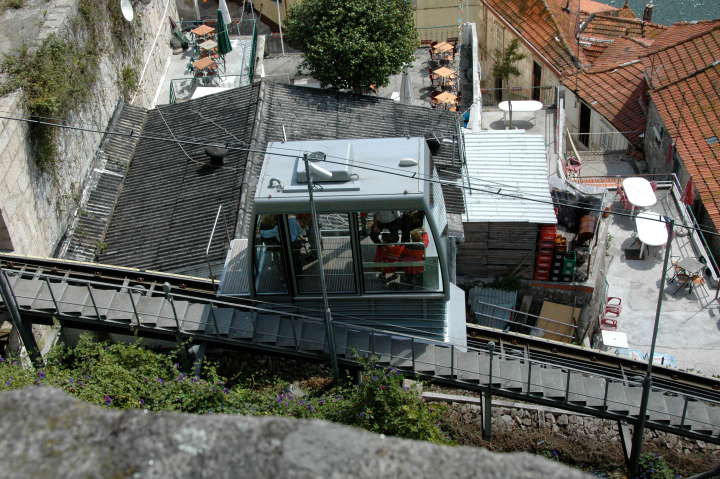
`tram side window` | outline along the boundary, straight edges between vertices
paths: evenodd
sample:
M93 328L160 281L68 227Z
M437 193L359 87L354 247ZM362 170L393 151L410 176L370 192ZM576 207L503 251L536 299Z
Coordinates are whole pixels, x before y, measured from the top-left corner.
M255 230L254 273L255 289L258 294L288 294L287 279L283 258L280 225L281 215L258 215Z
M438 259L423 211L417 210L406 211L386 210L388 211L362 212L358 215L358 230L360 234L360 247L362 254L363 279L365 292L434 292L440 290L440 275Z

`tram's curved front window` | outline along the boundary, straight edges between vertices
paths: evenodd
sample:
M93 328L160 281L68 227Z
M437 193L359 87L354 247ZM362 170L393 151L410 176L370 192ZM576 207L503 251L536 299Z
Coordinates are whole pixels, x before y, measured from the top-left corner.
M358 213L358 225L364 290L369 293L416 292L442 292L441 272L434 241L423 210L400 211L396 210L374 211Z

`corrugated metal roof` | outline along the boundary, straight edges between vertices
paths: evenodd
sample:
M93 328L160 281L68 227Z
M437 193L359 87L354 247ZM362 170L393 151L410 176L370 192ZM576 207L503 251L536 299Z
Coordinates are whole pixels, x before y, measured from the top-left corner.
M544 140L543 135L529 135L520 130L480 131L476 132L465 132L464 137L468 174L471 186L496 193L486 193L475 190L465 192L466 212L464 222L524 222L544 224L556 224L556 219L548 182L548 171ZM499 193L531 198L542 202L504 196Z
M511 319L511 309L514 309L517 301L517 291L510 291L476 286L469 291L469 303L474 315L474 322L483 326L500 329L505 329Z

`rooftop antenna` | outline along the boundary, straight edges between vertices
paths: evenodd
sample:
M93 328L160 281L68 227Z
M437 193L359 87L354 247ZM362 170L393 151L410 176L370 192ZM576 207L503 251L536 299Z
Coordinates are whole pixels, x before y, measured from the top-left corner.
M120 4L121 12L125 20L129 22L132 22L134 18L134 10L132 4L130 0L120 0Z

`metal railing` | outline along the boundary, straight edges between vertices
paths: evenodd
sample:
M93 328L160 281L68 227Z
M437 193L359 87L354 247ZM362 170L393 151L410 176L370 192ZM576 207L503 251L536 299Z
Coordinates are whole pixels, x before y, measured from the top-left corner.
M50 299L39 299L40 290L35 291L35 297L21 296L12 288L12 298L5 297L4 301L32 305L36 300L51 303L32 311L62 318L69 315L64 311L81 311L70 315L71 320L110 323L138 331L159 330L172 335L183 335L223 342L236 342L246 338L246 342L255 342L255 338L264 334L272 337L275 345L263 344L263 349L292 351L298 353L309 350L320 351L324 349L324 336L316 340L302 337L303 324L314 324L322 331L322 319L289 311L189 296L165 290L158 294L143 287L116 285L89 280L68 280L64 276L44 273L23 273L3 267L0 271L6 281L13 275L28 276L47 284ZM496 353L493 346L473 344L460 350L454 345L432 340L406 332L379 329L347 322L336 322L334 327L367 335L367 348L354 348L356 355L374 357L390 366L410 368L414 374L473 390L477 390L583 412L597 416L635 423L639 402L618 400L609 393L613 384L642 391L642 378L619 378L615 375L587 371L565 364L561 365L502 351ZM684 404L679 415L649 406L649 426L670 432L720 443L720 435L708 435L719 425L687 416L689 404L700 399L709 407L720 407L720 398L699 397L661 386L654 386L651 391L669 398L677 397ZM220 324L215 312L220 306L253 313L250 318L252 328ZM54 287L70 284L87 287L90 303L72 303L56 297ZM170 305L171 315L151 314L138 312L138 300L148 295L164 298ZM130 308L98 307L94 288L113 290L115 294L126 294ZM207 322L188 320L178 314L175 304L180 301L208 306ZM575 390L572 379L575 375L593 378L601 384L602 395ZM264 331L257 315L262 313L273 314L286 321L285 330L279 323L277 332ZM410 344L405 353L393 354L392 347L379 351L377 345L381 338L385 341L405 341ZM487 369L469 367L463 363L472 352L489 358ZM500 360L520 365L522 377L503 376ZM538 371L547 374L552 370L565 382L562 387L537 380ZM432 362L416 354L415 343L436 347ZM346 354L343 363L357 365L359 358ZM84 308L92 308L96 320L83 315ZM228 335L224 339L210 336L206 330ZM158 326L161 320L171 321L168 326ZM107 319L117 311L119 320ZM154 317L157 321L147 320Z
M172 104L185 101L190 100L196 88L199 86L215 87L222 86L229 88L234 88L250 83L245 81L249 77L246 75L222 75L215 77L188 77L171 79L169 91L169 103Z
M460 25L439 25L441 26L423 27L417 27L416 29L418 37L418 43L421 44L435 42L442 42L450 39L459 37L460 29Z
M678 223L682 223L698 229L708 229L707 225L702 227L697 220L690 206L685 204L681 200L683 189L675 173L654 174L602 176L579 176L571 179L572 182L613 189L617 189L625 178L636 177L641 177L657 184L657 190L670 189L675 206L683 218L678 218ZM717 280L720 275L720 267L702 231L689 231L694 241L694 248L699 256L705 257L712 269L712 277Z
M552 86L542 86L538 87L513 87L496 89L496 88L481 88L482 105L485 107L497 107L500 102L508 100L514 101L523 100L536 100L542 102L544 107L554 105L556 101L556 87Z

